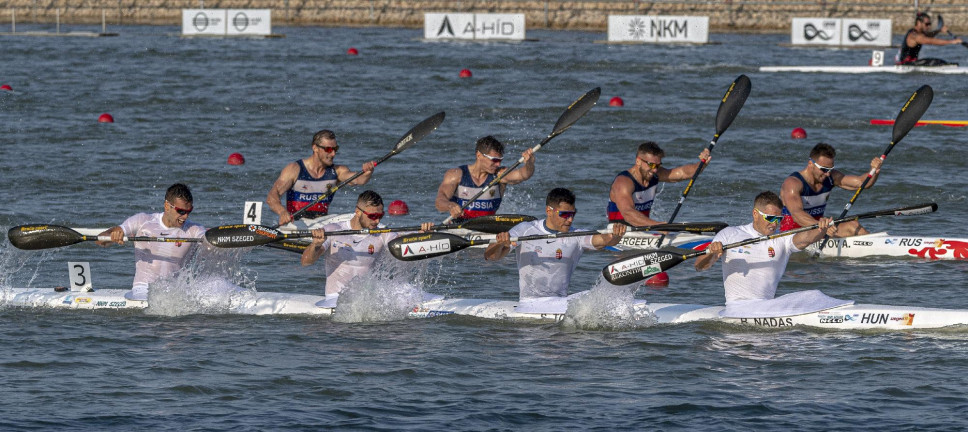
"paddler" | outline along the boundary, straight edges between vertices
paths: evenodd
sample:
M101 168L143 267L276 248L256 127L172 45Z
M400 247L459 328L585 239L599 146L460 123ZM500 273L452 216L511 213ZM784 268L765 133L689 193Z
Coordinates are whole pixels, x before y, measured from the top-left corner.
M656 142L648 141L639 145L633 167L619 173L614 179L610 188L607 215L609 222L637 226L649 226L664 223L650 218L650 212L656 195L658 182L676 182L692 178L699 166L699 162L672 168L663 167L662 163L665 153ZM699 156L699 160L710 162L710 152L705 148Z
M931 18L927 13L919 12L916 16L914 27L908 30L900 47L896 60L896 64L901 65L926 66L957 65L957 63L950 63L944 60L935 58L918 58L923 45L953 45L962 43L961 38L947 39L942 39L935 37L938 33L948 31L947 25L943 25L940 29L934 30L930 30L931 26Z
M511 242L509 238L533 235L541 235L573 231L572 225L576 212L576 197L570 190L563 188L555 188L550 191L546 199L546 218L533 221L520 223L507 232L497 234L496 242L489 245L485 251L485 260L498 260L504 258L515 246L520 246L517 256L519 275L520 301L542 297L565 297L572 274L577 266L584 249L600 249L618 244L627 227L622 224L612 224L612 233L587 236L528 241L517 244Z
M290 163L285 167L269 191L266 201L271 210L279 216L279 226L293 221L292 214L312 203L338 183L357 174L343 165L334 165L334 159L339 148L334 132L322 129L313 136L311 147L312 153L309 157ZM299 214L299 219L312 219L327 215L333 194ZM371 177L375 164L373 160L362 165L363 174L348 184L351 185L362 185L367 183ZM286 203L284 206L279 198L286 195Z
M201 225L188 220L188 216L193 210L193 197L187 185L178 183L171 186L166 190L163 212L154 214L140 213L130 217L119 225L110 228L99 234L101 236L110 236L112 241L98 241L98 245L107 246L113 243L121 245L124 237L144 236L151 237L204 238L205 228ZM191 254L196 248L196 243L138 242L134 245L136 264L132 290L124 295L127 299L147 300L148 285L156 280L172 275L183 267Z
M836 234L837 228L832 222L832 218L819 218L818 228L726 250L722 268L725 291L726 305L754 300L769 300L774 298L778 284L784 273L791 254L797 252L818 241L826 234L832 236ZM755 199L751 213L753 223L741 226L728 227L718 232L706 250L706 254L698 257L694 264L696 271L707 270L724 255L723 244L728 244L775 233L783 217L781 213L782 202L774 192L761 192Z
M326 277L325 294L335 307L335 299L351 280L360 275L372 272L374 265L386 249L387 243L403 233L361 234L357 235L327 236L326 231L377 229L384 214L384 204L381 196L376 192L368 190L360 194L356 203L356 207L352 220L328 224L321 228L312 231L313 241L303 252L301 261L303 266L308 266L314 263L325 254L325 267ZM429 230L433 223L427 221L421 225L423 231Z
M527 180L533 175L535 167L534 151L530 148L522 153L523 163L520 168L504 176L497 186L491 188L483 195L462 209L466 203L503 172L507 167L500 167L504 156L504 145L492 136L486 136L476 141L476 159L474 163L450 169L446 172L438 190L435 206L438 211L449 214L454 220L467 219L496 214L500 205L507 185L514 185Z
M828 198L834 186L854 192L863 184L867 173L860 175L847 175L834 168L835 149L827 143L818 143L811 151L805 168L792 174L785 179L781 187L782 213L784 217L779 230L784 231L814 224L823 216ZM839 224L838 237L844 237L869 234L856 220ZM874 174L868 182L865 189L873 186L878 178L882 161L878 156L871 160L870 166Z

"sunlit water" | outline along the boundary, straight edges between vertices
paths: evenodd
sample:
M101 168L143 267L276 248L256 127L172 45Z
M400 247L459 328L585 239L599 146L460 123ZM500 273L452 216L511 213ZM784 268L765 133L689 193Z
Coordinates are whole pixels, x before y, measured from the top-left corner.
M448 116L437 132L379 166L368 187L409 204L411 215L384 219L391 226L443 220L431 205L444 170L473 160L473 140L491 133L508 144L510 159L546 136L567 105L590 88L602 87L601 104L537 154L537 174L525 184L510 188L501 211L541 216L547 190L567 186L578 194L576 227L601 228L612 176L632 165L634 148L645 139L664 146L668 166L692 162L714 134L714 116L727 85L741 73L750 76L754 90L676 219L748 223L750 199L761 190L777 190L785 175L804 167L810 147L823 140L838 148L837 167L860 174L891 140L891 127L869 125L870 118L893 118L909 95L922 84L932 84L936 98L924 118L965 120L968 88L959 76L778 74L757 73L757 65L865 65L870 52L782 48L786 35L711 35L720 44L696 47L603 45L604 33L528 31L537 41L518 44L421 43L419 31L400 29L278 28L287 38L268 40L179 39L171 27L120 27L118 38L5 38L0 53L0 81L15 89L0 96L0 228L30 223L106 228L139 211L161 211L164 190L174 182L186 182L195 194L194 220L207 226L240 222L243 201L260 201L285 163L308 155L311 135L321 128L335 129L341 146L337 161L353 168L384 155L408 128L442 109ZM165 430L376 429L540 430L575 429L965 429L967 342L963 329L906 333L750 329L716 324L656 325L629 315L634 298L665 303L722 304L719 268L697 274L688 262L671 270L669 287L616 291L602 286L572 303L562 324L526 324L452 317L403 320L408 305L423 292L465 298L516 299L518 282L513 258L487 263L476 249L376 274L357 280L334 318L228 315L226 306L253 291L323 294L322 264L303 268L295 254L259 248L196 263L189 272L152 287L152 306L146 313L74 312L0 308L0 429ZM871 231L966 238L965 129L917 127L894 149L875 188L861 194L853 211L868 211L932 201L941 207L934 215L868 221ZM822 260L794 257L779 293L813 289L865 303L967 308L966 263L910 260ZM88 243L44 252L20 251L0 244L0 286L9 287L67 285L67 261L89 261L95 288L127 288L134 270L131 247L100 248ZM594 288L611 253L586 252L572 281L571 292ZM685 184L665 185L654 210L660 219L670 215ZM339 191L332 210L350 212L359 186ZM964 49L925 47L925 55L964 61ZM827 214L838 214L851 194L835 191ZM233 151L246 155L243 167L224 164ZM808 140L789 139L794 127L806 128ZM115 116L113 125L95 122L103 111ZM606 106L614 95L624 98L624 108ZM457 78L463 67L474 71L471 79Z

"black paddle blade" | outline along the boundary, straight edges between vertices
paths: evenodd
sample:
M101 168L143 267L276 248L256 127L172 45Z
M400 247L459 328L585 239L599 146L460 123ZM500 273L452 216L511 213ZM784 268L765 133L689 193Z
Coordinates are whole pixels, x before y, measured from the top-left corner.
M601 87L596 87L585 94L571 104L559 118L548 138L553 137L565 131L579 119L585 115L591 108L595 106L601 94Z
M698 234L717 233L729 225L722 222L693 222L691 223L677 223L661 224L645 227L649 231L689 232Z
M459 224L460 228L488 233L491 234L496 234L508 231L516 225L523 222L528 222L536 220L536 218L528 215L491 215L489 216L484 216L471 219Z
M444 255L461 250L474 244L461 237L451 234L439 233L420 233L401 236L389 242L388 247L392 256L402 261L416 261Z
M933 89L928 85L924 85L915 91L902 108L895 121L893 130L892 143L896 144L907 135L907 134L917 123L930 105L933 99Z
M217 247L224 248L232 248L256 246L271 243L277 240L284 238L283 233L277 230L266 226L238 224L239 225L227 225L215 227L206 231L205 236L209 243Z
M887 216L909 216L927 214L937 211L938 206L936 203L926 203L917 205L892 209L869 212L860 214L850 217L843 218L844 220L873 218Z
M441 112L429 117L418 124L402 136L394 148L393 152L396 153L404 150L431 133L442 123L445 117L445 112Z
M610 283L616 285L627 285L641 281L661 272L669 269L685 261L687 253L696 252L692 250L667 247L661 249L646 252L617 260L605 266L602 271L603 277Z
M72 245L83 241L84 237L79 233L72 229L66 227L53 225L41 225L25 225L12 227L8 231L8 238L10 242L14 247L25 250L36 250L61 247Z
M751 83L749 78L745 75L740 75L731 85L723 97L716 116L716 135L717 137L726 131L738 114L744 105L751 90Z

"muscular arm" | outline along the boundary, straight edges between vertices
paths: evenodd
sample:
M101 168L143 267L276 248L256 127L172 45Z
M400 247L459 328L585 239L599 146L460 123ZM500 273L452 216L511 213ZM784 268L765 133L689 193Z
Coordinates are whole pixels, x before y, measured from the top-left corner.
M612 225L612 232L609 234L599 234L592 236L592 245L597 249L601 249L607 246L613 246L619 243L626 231L627 228L624 224L616 223Z
M912 32L906 39L907 46L912 48L918 44L927 45L944 45L959 44L962 42L960 38L950 39L942 39Z
M290 163L282 170L279 176L270 189L266 198L266 202L271 210L280 217L280 225L288 222L291 218L286 208L281 202L280 196L286 193L293 185L298 177L299 167L297 163Z
M302 266L308 266L316 262L321 255L325 252L325 231L322 229L313 230L313 241L304 251L301 258L301 262Z
M609 197L611 201L615 202L618 208L626 222L633 226L649 226L661 223L646 216L641 212L635 209L632 197L634 190L634 185L632 180L625 176L618 176L613 182L610 190Z
M811 244L819 241L823 238L825 234L829 236L835 236L837 228L832 223L832 218L822 218L819 222L816 229L813 229L798 233L793 236L793 243L797 248L802 250Z
M861 175L847 175L835 170L831 174L831 178L835 185L844 189L854 191L859 188L867 177L866 173ZM872 187L876 182L879 176L880 168L883 161L879 157L875 157L871 162L871 168L875 171L869 182L865 185L865 189Z
M461 176L461 171L458 167L448 170L445 174L443 180L438 189L437 196L435 200L435 207L439 212L448 213L455 218L460 216L460 206L450 199L455 195Z
M510 234L507 232L497 234L495 243L489 244L484 253L485 260L499 260L505 258L511 250Z
M698 257L693 265L695 269L700 272L708 269L717 261L718 261L723 254L723 246L721 242L715 241L717 242L712 242L706 250L706 254Z
M533 155L533 150L529 148L522 155L524 162L522 166L514 171L510 172L506 176L502 178L501 183L505 185L512 185L520 183L527 180L533 175L535 168L535 159Z
M816 223L816 220L803 210L802 200L800 196L803 186L797 178L790 176L785 179L781 187L781 192L780 196L784 206L789 212L796 223L801 226L808 226Z
M695 162L697 163L683 165L672 169L660 168L658 169L656 174L659 180L663 182L675 182L690 179L694 176L701 162ZM699 160L705 160L706 164L703 169L707 166L711 158L710 154L708 149L704 149L699 156Z
M368 162L362 167L363 174L362 174L347 185L362 185L367 183L372 176L374 167L373 162ZM357 172L350 171L349 168L343 165L334 166L339 182L342 182L357 174Z

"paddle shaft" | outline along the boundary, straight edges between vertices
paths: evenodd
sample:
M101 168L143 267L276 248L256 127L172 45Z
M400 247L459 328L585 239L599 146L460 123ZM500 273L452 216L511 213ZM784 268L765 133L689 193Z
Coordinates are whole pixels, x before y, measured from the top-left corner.
M711 157L711 155L721 135L727 129L738 114L748 96L751 86L748 77L741 75L731 85L721 101L720 108L717 112L716 126L717 130L707 149ZM683 191L675 208L667 223L672 223L677 215L693 186L706 165L706 160L700 160L695 172L686 187ZM662 235L657 242L657 247L660 247L666 237ZM733 94L733 98L729 97Z

